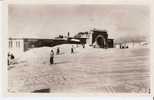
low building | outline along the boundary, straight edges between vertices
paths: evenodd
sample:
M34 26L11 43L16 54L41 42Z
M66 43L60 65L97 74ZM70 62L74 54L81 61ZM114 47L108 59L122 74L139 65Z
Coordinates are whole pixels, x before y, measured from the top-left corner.
M51 46L54 45L50 43L53 42L53 39L49 39L49 36L48 38L46 37L39 37L35 35L31 36L33 35L29 35L21 34L19 35L10 35L8 39L8 48L10 53L12 53L16 56L17 56L26 51L30 49L36 47L47 46Z

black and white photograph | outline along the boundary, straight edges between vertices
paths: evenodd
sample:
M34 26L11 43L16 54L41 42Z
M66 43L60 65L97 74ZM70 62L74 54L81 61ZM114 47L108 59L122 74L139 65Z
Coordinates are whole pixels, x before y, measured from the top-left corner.
M7 66L8 82L7 93L63 93L67 94L72 93L100 93L104 94L117 93L126 93L130 94L134 93L139 94L151 94L151 81L150 58L150 10L149 6L143 5L111 4L8 4L8 43Z

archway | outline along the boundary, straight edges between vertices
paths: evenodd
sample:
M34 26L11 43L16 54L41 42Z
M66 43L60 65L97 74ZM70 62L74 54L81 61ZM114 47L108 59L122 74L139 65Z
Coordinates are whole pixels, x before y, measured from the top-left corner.
M105 46L105 40L103 36L102 35L98 35L95 40L97 45L97 47L104 48Z

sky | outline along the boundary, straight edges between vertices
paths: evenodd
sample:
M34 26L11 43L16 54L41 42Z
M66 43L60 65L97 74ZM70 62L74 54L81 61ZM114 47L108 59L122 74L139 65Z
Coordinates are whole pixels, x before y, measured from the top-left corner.
M108 34L110 38L114 38L115 39L120 37L133 36L144 36L148 37L149 36L150 12L148 7L147 6L135 5L84 5L62 4L64 5L56 4L52 5L52 4L45 5L37 4L15 4L17 5L10 4L8 10L8 31L10 35L15 34L19 35L21 34L32 35L40 37L45 36L43 37L48 37L57 36L60 34L66 35L69 31L71 35L72 36L78 33L78 32L82 32L91 30L94 28L104 30L104 29L108 31Z

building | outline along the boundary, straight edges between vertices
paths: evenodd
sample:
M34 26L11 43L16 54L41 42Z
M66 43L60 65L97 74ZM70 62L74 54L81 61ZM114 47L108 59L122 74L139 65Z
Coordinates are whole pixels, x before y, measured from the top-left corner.
M53 41L53 39L48 39L51 37L39 37L35 35L31 36L33 35L23 34L19 34L21 35L9 35L8 42L8 46L9 52L15 54L13 55L17 56L26 51L32 48L36 47L47 46L51 46L56 44L51 44Z
M52 39L48 39L34 38L9 38L9 52L13 53L13 54L17 55L28 50L32 48L47 46L48 47L52 47L56 45L63 44L67 43L67 42L66 40Z
M100 30L94 29L88 32L83 32L77 33L79 34L74 37L79 38L81 38L86 40L86 45L91 46L92 46L100 48L113 48L114 46L114 39L110 39L108 38L108 34L106 30Z
M26 35L21 34L19 35L10 36L8 42L9 40L9 52L13 53L14 55L18 55L32 48L39 47L47 46L50 47L55 46L61 44L82 44L84 46L90 46L102 48L113 48L114 41L112 40L114 39L109 39L108 36L107 31L103 30L97 30L95 29L88 32L79 32L76 36L72 37L62 38L57 38L53 36L50 37L45 35L43 36L39 36L26 34Z
M72 40L64 38L58 38L53 36L49 37L39 37L35 35L25 35L21 34L23 35L16 35L10 36L8 40L9 42L8 44L9 52L15 54L13 55L17 56L28 50L33 48L46 46L47 47L51 47L62 44L79 44L83 41L84 41L83 39L79 40L81 39L78 39L79 41Z
M149 43L145 41L141 41L143 42L131 42L117 43L115 44L115 48L133 48L144 47L142 46L146 47L149 46Z

